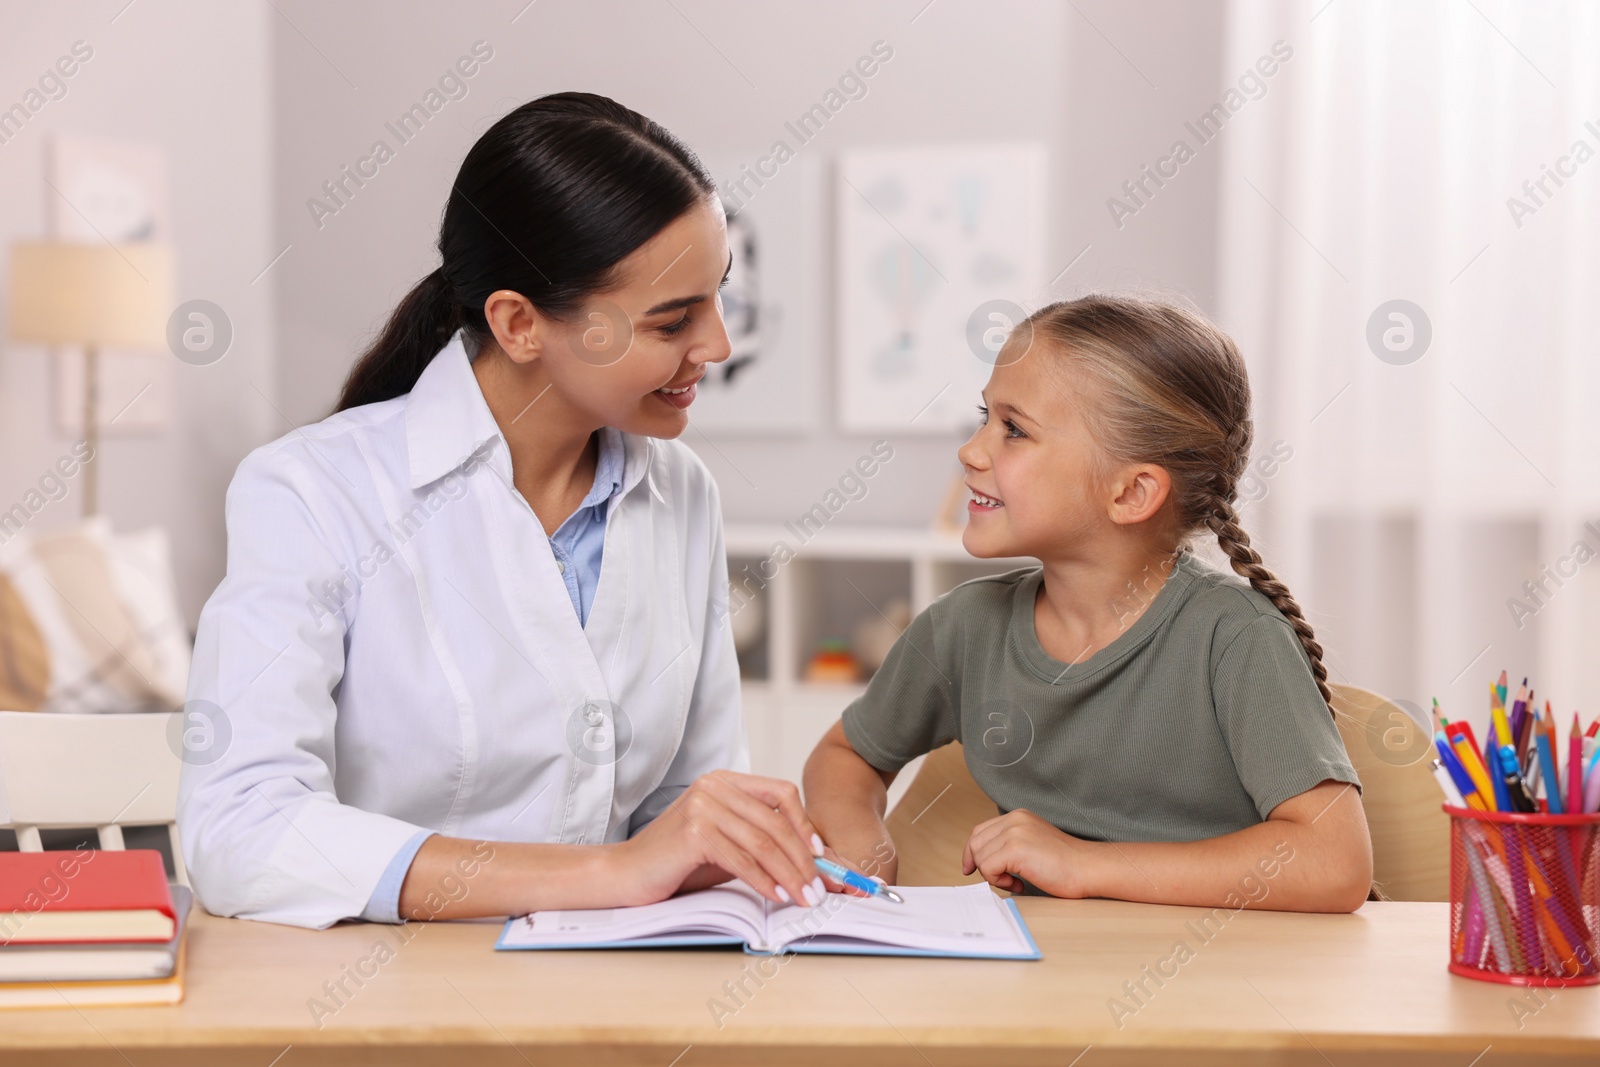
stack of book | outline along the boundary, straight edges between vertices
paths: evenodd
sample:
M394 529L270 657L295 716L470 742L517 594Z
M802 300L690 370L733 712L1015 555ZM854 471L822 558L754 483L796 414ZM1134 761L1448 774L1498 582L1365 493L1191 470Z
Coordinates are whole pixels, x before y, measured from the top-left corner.
M184 934L192 897L187 887L168 884L161 854L153 850L106 851L82 849L74 851L0 853L0 1007L47 1007L172 1004L183 1000Z

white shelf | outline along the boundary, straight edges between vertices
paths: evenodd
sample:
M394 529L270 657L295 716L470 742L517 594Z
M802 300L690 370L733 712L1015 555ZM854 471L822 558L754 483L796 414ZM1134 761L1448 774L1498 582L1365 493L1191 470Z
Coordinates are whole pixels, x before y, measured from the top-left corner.
M891 600L904 599L916 615L940 595L970 578L1036 564L1025 558L981 560L968 555L958 534L925 527L908 528L829 525L810 533L792 524L730 524L725 531L731 583L730 609L738 613L757 600L765 614L762 637L748 660L765 668L757 675L747 674L743 690L754 772L798 781L807 755L848 704L865 690L865 685L804 682L804 665L824 636L850 637L853 620L885 615ZM793 557L779 566L771 557L780 542ZM891 796L897 796L912 775L902 773Z
M800 782L806 760L817 743L839 718L844 709L866 690L864 684L811 683L801 682L780 685L762 681L746 681L742 686L743 709L748 731L753 773ZM890 787L889 802L891 807L905 791L920 765L920 758L905 768Z
M978 560L970 555L962 544L960 531L947 531L926 527L888 527L828 525L806 540L807 531L791 524L729 524L725 529L728 555L766 557L778 542L783 542L799 557L819 559L872 559L986 563L999 561ZM1024 565L1031 561L1021 560L1016 565Z

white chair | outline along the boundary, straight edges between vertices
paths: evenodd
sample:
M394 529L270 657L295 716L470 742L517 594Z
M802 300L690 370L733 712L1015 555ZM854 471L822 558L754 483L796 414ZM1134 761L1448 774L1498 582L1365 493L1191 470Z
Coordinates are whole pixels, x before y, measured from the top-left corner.
M96 827L101 849L124 850L123 826L167 825L177 881L188 885L175 819L181 761L168 743L168 732L181 712L124 714L64 714L29 712L0 712L0 826L14 828L21 851L42 851L40 829Z

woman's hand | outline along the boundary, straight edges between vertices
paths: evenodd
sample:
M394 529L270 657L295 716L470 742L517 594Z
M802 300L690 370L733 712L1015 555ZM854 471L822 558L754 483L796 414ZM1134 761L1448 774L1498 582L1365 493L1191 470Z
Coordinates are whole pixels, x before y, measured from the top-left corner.
M738 877L774 902L816 905L827 891L814 866L816 833L801 804L798 788L790 782L729 771L717 771L701 776L652 823L630 840L613 846L617 858L616 875L630 903L652 903L681 891L705 888Z
M979 824L973 830L963 852L963 874L970 874L977 870L993 887L1018 894L1023 890L1022 879L1055 897L1076 898L1096 895L1091 889L1091 875L1102 845L1073 837L1031 812L1019 809Z
M824 845L823 858L871 878L881 884L886 884L884 879L872 871L859 868L841 856L830 846ZM864 897L870 895L863 891L836 881L826 875L822 877L827 892Z

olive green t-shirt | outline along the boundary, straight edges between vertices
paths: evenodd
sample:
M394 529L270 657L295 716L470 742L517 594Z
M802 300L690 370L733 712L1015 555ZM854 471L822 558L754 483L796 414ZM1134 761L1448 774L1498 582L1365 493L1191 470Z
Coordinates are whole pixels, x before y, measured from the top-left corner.
M1031 567L965 583L939 599L913 621L862 695L843 712L843 729L855 751L879 770L896 771L917 756L958 739L975 781L1003 812L1025 808L1075 837L1116 841L1191 841L1223 835L1263 821L1278 804L1329 779L1360 786L1297 636L1284 616L1261 593L1184 552L1144 613L1110 644L1079 664L1064 664L1044 652L1035 633L1034 611L1043 571Z

